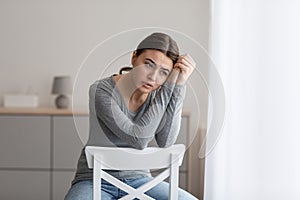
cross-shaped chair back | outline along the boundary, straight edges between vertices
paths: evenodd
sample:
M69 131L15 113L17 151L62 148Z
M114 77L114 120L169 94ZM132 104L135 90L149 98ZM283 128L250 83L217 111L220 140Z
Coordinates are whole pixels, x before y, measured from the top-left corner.
M126 192L129 193L120 199L127 200L136 198L148 200L153 199L145 194L144 193L163 181L169 176L169 198L172 200L178 200L178 177L179 167L182 163L183 155L184 157L185 146L182 144L176 144L167 148L149 147L142 150L139 150L131 148L107 147L86 146L85 151L89 168L93 168L93 200L101 200L101 178L107 181ZM136 189L126 184L102 170L108 169L113 170L142 170L161 169L166 167L166 169L149 182Z

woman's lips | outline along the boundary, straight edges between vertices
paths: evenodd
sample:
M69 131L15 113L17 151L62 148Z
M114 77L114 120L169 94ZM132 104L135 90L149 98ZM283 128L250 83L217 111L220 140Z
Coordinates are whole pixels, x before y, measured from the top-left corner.
M143 86L148 89L150 89L154 86L153 85L149 83L143 82Z

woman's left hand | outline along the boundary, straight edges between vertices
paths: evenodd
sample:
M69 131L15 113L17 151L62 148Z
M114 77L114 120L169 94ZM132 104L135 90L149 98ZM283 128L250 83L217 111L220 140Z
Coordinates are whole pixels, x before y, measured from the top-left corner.
M178 70L179 72L179 74L177 79L176 84L181 85L185 84L188 78L189 78L196 66L196 64L194 60L193 60L189 54L185 54L180 56L179 57L177 61L174 66L174 70Z

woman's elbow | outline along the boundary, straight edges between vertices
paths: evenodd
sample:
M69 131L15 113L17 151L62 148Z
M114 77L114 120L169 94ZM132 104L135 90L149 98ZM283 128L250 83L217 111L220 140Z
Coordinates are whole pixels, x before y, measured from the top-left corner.
M169 147L166 145L166 143L161 144L163 143L157 143L158 147L163 148Z
M134 141L133 147L134 145L134 148L141 150L142 150L146 148L147 148L149 142L145 140L140 140L135 142Z
M136 144L135 147L136 149L141 150L145 149L147 147L147 143L138 143L140 144Z
M170 141L158 142L157 140L158 147L162 148L166 148L171 146L176 142L174 141Z

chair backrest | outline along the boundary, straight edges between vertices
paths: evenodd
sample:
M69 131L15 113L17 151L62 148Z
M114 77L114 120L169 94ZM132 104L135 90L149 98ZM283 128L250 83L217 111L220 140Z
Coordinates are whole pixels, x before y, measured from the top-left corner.
M103 179L118 187L128 194L120 199L127 200L136 198L148 200L154 200L145 194L144 193L162 181L169 176L170 177L169 192L169 198L172 200L178 200L178 176L179 166L182 164L185 148L184 144L176 144L166 148L150 147L140 150L129 148L107 147L87 146L85 149L86 156L89 168L93 168L93 199L97 200L101 199L101 179ZM149 182L136 189L129 186L102 170L104 169L121 170L135 170L158 169L168 168Z
M86 146L85 151L89 168L93 168L94 156L96 153L101 159L102 169L128 170L154 169L166 168L170 166L170 161L171 163L170 156L171 154L176 155L179 160L179 166L181 166L185 149L185 146L182 144L176 144L167 148L149 147L142 150L139 150L131 148L112 147L108 147Z

